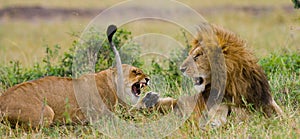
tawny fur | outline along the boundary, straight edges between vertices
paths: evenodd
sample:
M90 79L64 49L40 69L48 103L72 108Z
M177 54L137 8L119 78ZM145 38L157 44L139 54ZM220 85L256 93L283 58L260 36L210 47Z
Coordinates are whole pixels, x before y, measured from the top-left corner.
M38 127L42 122L48 125L54 122L64 122L67 120L66 114L68 114L73 123L86 122L86 117L81 111L76 99L74 92L74 82L81 82L89 78L95 78L96 85L103 102L109 110L114 111L116 104L126 105L125 103L118 99L116 92L116 82L117 78L116 69L111 68L95 74L91 74L85 75L77 79L66 78L62 77L46 77L39 79L19 84L9 89L0 96L0 112L4 119L6 119L13 124L20 123L25 125L29 124L33 127ZM129 83L130 85L125 85L125 88L130 87L131 91L131 85L148 77L140 69L127 65L123 65L124 77L125 83ZM87 94L81 94L83 98ZM86 91L89 90L87 85Z
M184 101L190 102L197 99L192 118L193 119L199 119L206 110L207 110L206 103L210 94L211 84L211 70L208 58L209 52L206 50L216 50L217 47L221 48L225 61L226 72L227 76L225 88L225 93L219 108L207 111L217 111L216 115L212 114L220 119L213 120L220 123L226 121L226 117L229 111L244 111L242 110L237 110L247 108L245 104L252 104L257 111L261 111L268 117L275 115L282 115L283 113L280 107L276 103L271 95L270 88L267 78L262 68L258 65L258 61L252 53L246 47L246 42L235 34L216 25L208 25L212 30L206 28L202 28L197 37L192 42L192 47L187 58L184 61L180 67L184 75L194 78L195 77L203 77L204 79L205 90L198 91L200 93L183 100ZM180 102L176 100L165 102L163 104L171 106L178 107ZM221 68L219 69L213 69L218 72L223 72ZM210 47L213 49L206 49L203 47ZM221 81L220 77L217 78ZM212 112L208 112L209 115Z
M270 88L267 78L262 68L258 65L258 61L252 53L252 52L247 49L245 41L233 33L220 27L221 26L211 25L213 32L212 34L199 32L199 36L193 40L191 51L189 52L189 56L193 57L198 54L200 54L196 61L194 61L197 65L197 69L190 70L188 69L193 67L189 65L187 60L182 64L187 68L186 73L188 75L200 74L199 73L187 73L190 72L197 72L197 70L202 74L206 74L207 86L205 92L209 92L210 88L208 85L211 79L209 63L203 47L215 47L211 46L216 44L221 48L224 55L227 75L226 86L225 90L224 101L232 104L239 107L244 107L246 103L253 104L255 109L258 110L262 109L263 111L268 117L274 114L282 114L282 111L275 102L271 95ZM208 94L204 95L204 97L210 95ZM210 38L216 38L215 40ZM218 41L213 43L212 41ZM204 70L204 72L200 71ZM214 35L216 36L209 36Z

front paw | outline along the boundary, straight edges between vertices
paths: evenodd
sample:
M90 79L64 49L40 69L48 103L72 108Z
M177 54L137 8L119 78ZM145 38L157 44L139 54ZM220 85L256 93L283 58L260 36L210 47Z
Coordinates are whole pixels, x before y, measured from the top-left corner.
M138 102L134 105L133 106L130 110L130 111L139 109L152 108L158 103L159 99L159 97L160 97L158 93L153 92L149 92L147 93L146 94L146 95L138 100Z
M143 105L147 108L151 108L155 106L158 102L159 101L159 97L160 97L158 93L152 92L148 92L142 100Z

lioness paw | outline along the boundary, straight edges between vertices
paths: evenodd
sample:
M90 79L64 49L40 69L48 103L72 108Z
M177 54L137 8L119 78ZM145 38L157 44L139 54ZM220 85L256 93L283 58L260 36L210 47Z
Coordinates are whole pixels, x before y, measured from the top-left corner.
M160 95L158 93L152 92L148 92L144 97L140 98L136 104L130 109L130 111L136 109L151 108L152 108L158 103Z
M154 105L158 103L159 98L159 94L154 92L148 92L142 100L142 102L146 108L150 108L154 107Z

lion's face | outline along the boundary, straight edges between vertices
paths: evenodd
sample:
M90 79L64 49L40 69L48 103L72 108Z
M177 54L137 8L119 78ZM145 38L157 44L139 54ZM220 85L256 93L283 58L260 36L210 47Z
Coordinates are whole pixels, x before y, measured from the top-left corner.
M126 95L130 96L131 102L131 103L135 104L138 100L141 94L142 90L143 89L148 85L150 80L148 76L140 69L129 65L123 65L123 70L125 86L125 91Z
M197 91L200 92L204 91L206 85L210 83L210 77L211 71L208 59L202 47L198 46L199 47L195 47L190 51L188 56L184 61L180 68L180 69L186 77L187 76L193 78L194 82L194 86Z

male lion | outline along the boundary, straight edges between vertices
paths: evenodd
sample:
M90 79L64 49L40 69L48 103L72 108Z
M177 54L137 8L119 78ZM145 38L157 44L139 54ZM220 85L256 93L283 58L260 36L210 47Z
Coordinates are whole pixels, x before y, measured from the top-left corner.
M73 83L78 82L86 82L90 78L95 79L95 83L98 90L99 95L107 108L112 111L114 110L117 104L126 105L117 95L117 75L116 68L109 68L109 69L93 74L87 74L77 79L73 79L65 77L56 77L50 76L27 82L16 85L14 87L10 88L0 96L0 111L2 115L6 119L12 123L16 123L16 122L27 125L29 122L32 127L38 127L41 122L45 122L48 125L56 121L62 122L68 119L65 114L69 114L71 122L85 122L86 118L82 111L81 111L76 99ZM141 93L141 89L147 86L149 79L147 75L143 73L143 71L135 67L128 65L122 65L124 77L124 86L125 94L132 98L131 103L135 104L139 98ZM84 88L86 91L91 89ZM87 91L86 95L88 95ZM83 93L83 97L85 97Z
M221 124L226 122L227 114L233 111L241 114L245 114L246 104L252 104L254 109L261 111L268 117L269 117L275 114L282 115L283 113L280 107L276 103L272 97L269 84L266 76L262 68L257 64L258 60L254 56L246 47L246 42L233 33L215 25L204 24L200 29L198 36L193 41L188 57L185 59L180 68L184 75L193 78L195 88L199 93L193 96L181 100L181 102L174 99L170 99L161 106L167 105L176 107L180 106L177 104L195 101L196 104L192 118L199 120L203 112L208 109L207 116L212 117L210 125L214 127L220 126ZM216 48L219 47L224 56L227 78L226 80L224 97L220 105L215 105L209 108L206 106L213 83L211 85L212 70L219 72L224 69L211 69L211 64L208 58L208 54L213 52L208 51ZM221 76L217 79L221 82ZM161 105L159 101L157 105ZM207 48L214 48L212 49L205 49ZM184 107L179 109L185 109Z
M183 74L194 79L195 83L195 87L198 91L203 93L204 100L207 100L209 95L211 82L211 70L215 70L218 71L218 69L211 69L206 52L204 47L215 47L214 44L221 48L225 61L226 72L227 76L223 101L229 105L227 110L225 106L225 113L237 107L245 107L245 103L254 105L252 106L257 110L262 110L264 114L268 117L272 116L275 113L281 115L282 111L272 97L269 84L266 76L262 68L257 64L258 60L254 56L246 47L246 42L233 33L215 25L207 25L212 29L211 33L206 29L202 29L197 38L193 40L192 47L188 56L183 63L180 68ZM222 109L224 109L223 105Z

